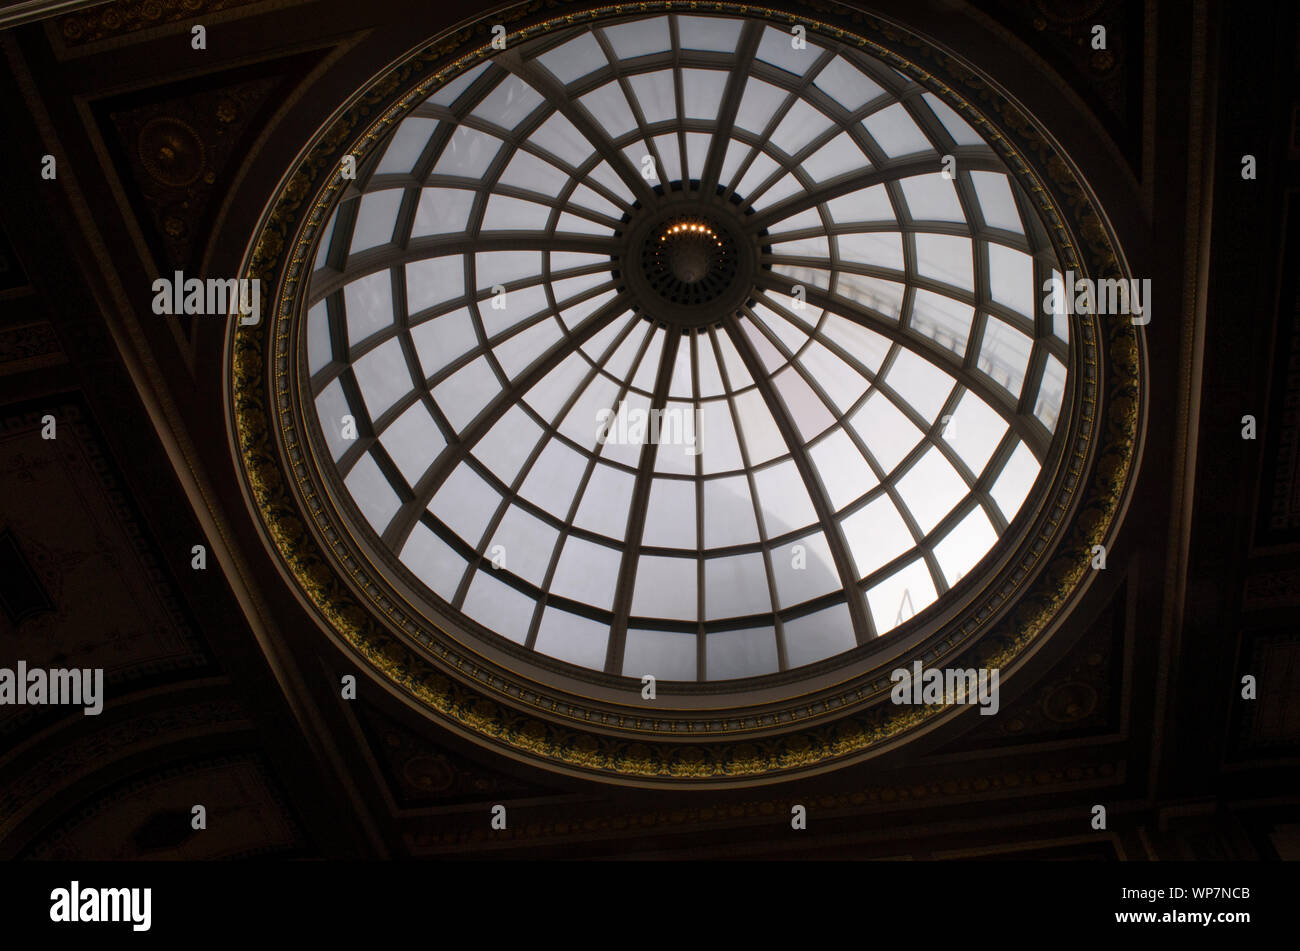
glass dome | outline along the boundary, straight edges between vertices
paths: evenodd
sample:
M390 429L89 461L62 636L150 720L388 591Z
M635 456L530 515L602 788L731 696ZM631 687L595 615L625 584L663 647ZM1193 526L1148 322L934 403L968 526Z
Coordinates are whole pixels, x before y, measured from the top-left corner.
M305 360L322 444L363 523L438 608L539 655L607 674L678 681L717 681L773 674L827 659L895 630L943 600L1008 534L1050 454L1071 366L1067 316L1038 306L1060 263L1020 186L988 143L933 93L865 53L797 35L767 22L721 16L660 15L562 30L520 45L460 74L415 109L361 170L322 234L308 291Z

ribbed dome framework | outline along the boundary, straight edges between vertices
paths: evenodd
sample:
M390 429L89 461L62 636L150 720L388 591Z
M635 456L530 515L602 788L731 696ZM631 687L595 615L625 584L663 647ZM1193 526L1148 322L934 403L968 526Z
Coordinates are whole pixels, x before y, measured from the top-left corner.
M1067 319L1038 306L1058 261L1019 187L981 137L934 94L859 51L796 43L781 26L735 18L663 15L557 33L471 69L440 89L403 122L333 215L319 247L309 294L305 356L323 441L362 519L438 604L539 654L609 674L713 681L774 673L829 658L894 629L947 595L1007 534L1048 457L1072 363Z

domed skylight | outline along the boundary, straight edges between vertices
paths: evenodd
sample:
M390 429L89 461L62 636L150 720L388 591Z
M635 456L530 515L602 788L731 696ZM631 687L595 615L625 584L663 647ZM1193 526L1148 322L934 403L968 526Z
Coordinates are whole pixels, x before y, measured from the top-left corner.
M934 94L881 62L756 20L671 15L572 30L519 46L453 79L407 117L339 206L318 249L308 302L306 364L324 443L361 517L438 603L537 653L607 673L675 680L719 680L772 673L819 661L887 633L940 599L998 543L1030 494L1056 430L1070 362L1067 320L1039 308L1057 259L1017 185L984 139Z

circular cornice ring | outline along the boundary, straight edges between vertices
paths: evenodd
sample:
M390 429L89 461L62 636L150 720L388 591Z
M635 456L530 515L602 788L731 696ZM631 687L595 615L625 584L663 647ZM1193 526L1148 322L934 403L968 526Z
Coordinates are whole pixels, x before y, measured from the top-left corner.
M224 372L227 420L242 488L270 552L326 634L400 696L452 731L531 763L568 774L624 784L697 788L781 781L875 756L958 711L942 705L898 706L889 703L889 668L920 660L926 666L999 667L1005 677L1037 647L1087 586L1093 546L1111 541L1131 489L1143 422L1143 339L1129 320L1076 313L1070 326L1077 342L1071 369L1069 429L1043 467L1049 488L1013 550L1006 551L982 590L925 638L892 638L901 651L865 672L779 703L715 709L643 702L633 681L622 701L554 688L474 652L473 646L410 610L340 523L317 482L310 437L295 388L302 304L316 241L346 184L339 171L346 153L362 164L400 121L436 87L495 52L485 21L443 35L407 57L344 105L304 152L266 208L245 257L241 277L262 280L271 311L256 325L229 321ZM507 45L604 18L669 12L728 13L804 26L810 35L862 50L925 86L980 132L1034 201L1062 265L1090 278L1130 278L1117 243L1074 167L1053 147L1053 140L989 79L894 24L859 12L809 8L806 16L746 4L661 1L574 9L560 16L542 14L530 3L494 13L490 21L507 25ZM833 659L797 671L800 675L834 670ZM710 698L724 698L725 690L712 683Z

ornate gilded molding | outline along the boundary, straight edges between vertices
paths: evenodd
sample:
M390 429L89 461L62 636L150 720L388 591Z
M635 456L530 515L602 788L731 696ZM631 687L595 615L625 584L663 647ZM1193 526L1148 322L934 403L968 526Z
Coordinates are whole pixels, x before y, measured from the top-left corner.
M245 259L244 274L273 288L271 314L257 326L229 326L226 353L228 422L245 491L272 551L330 636L435 720L519 758L562 771L624 783L689 786L774 781L872 756L952 709L882 705L891 685L883 665L835 686L767 706L703 712L634 706L635 689L624 704L579 697L529 679L477 654L469 644L404 602L332 511L314 466L311 440L296 387L302 304L316 239L343 189L338 160L350 152L361 164L394 127L437 86L492 53L486 21L436 39L389 70L335 114L270 204ZM976 599L905 658L931 664L1010 669L1037 644L1085 584L1093 545L1108 542L1128 491L1141 427L1142 340L1128 320L1079 315L1072 327L1076 342L1069 430L1057 443L1065 449L1044 465L1048 490L1026 533ZM983 134L1030 196L1064 266L1093 278L1127 276L1116 243L1086 186L1046 132L985 76L888 22L840 7L810 2L808 16L739 4L663 1L583 8L555 17L555 4L526 3L492 16L491 23L507 23L509 45L595 19L660 11L727 12L804 25L810 34L863 50L931 89Z

